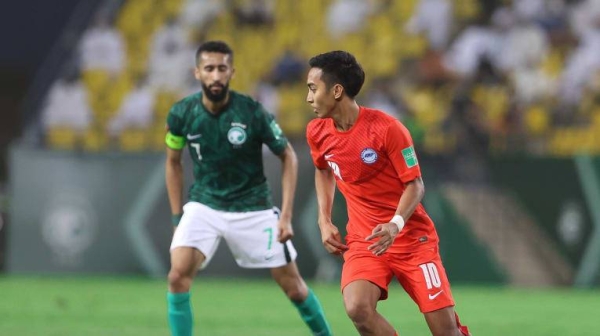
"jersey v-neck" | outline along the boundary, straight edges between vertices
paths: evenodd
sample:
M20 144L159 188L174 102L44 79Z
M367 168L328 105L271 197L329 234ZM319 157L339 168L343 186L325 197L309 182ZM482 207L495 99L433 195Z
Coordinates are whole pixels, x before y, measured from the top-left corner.
M359 124L364 117L362 116L365 114L365 110L363 106L359 106L359 112L356 120L349 130L345 131L341 131L337 129L335 125L335 121L332 119L330 119L329 127L331 128L336 135L340 135L345 136L352 134Z

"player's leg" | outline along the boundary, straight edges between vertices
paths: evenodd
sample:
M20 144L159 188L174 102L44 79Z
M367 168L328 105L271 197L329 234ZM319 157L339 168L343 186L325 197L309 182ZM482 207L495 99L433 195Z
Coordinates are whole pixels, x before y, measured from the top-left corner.
M203 254L195 248L187 247L178 247L171 251L171 268L168 275L168 287L169 291L167 295L169 324L173 336L191 336L193 324L192 310L190 302L190 289L194 276L205 258Z
M270 269L273 278L282 289L288 298L298 310L303 320L309 327L314 335L327 336L333 335L331 329L327 321L322 307L317 297L314 293L306 284L300 274L295 261L291 261L287 265Z
M174 293L180 293L189 291L194 277L197 271L206 258L199 250L191 247L178 247L171 251L171 267L168 276L168 282L169 292Z
M388 336L397 335L392 325L376 310L378 301L386 299L388 294L387 288L392 277L392 273L384 257L377 257L367 249L368 244L362 244L355 242L350 245L350 249L343 254L344 260L341 283L346 312L360 334L361 335L383 335Z
M381 296L381 288L367 280L357 280L350 283L344 287L343 292L344 303L347 314L350 318L361 336L374 335L387 335L389 336L396 335L396 332L389 322L380 314L376 310L378 302Z
M190 202L184 206L184 214L174 234L171 246L171 266L168 276L168 295L167 293L169 323L172 335L177 336L191 336L193 327L192 308L190 302L190 290L192 282L198 270L206 266L214 254L218 246L221 235L219 225L221 221L217 212L201 204L194 202Z
M402 254L394 254L393 261L394 273L406 291L419 307L424 316L433 336L456 336L469 335L467 327L460 325L458 318L454 311L454 303L449 282L438 251L437 246L426 250Z
M229 214L229 230L225 233L224 237L239 266L246 268L271 268L271 275L298 310L302 318L310 328L314 335L331 335L331 331L326 319L319 301L313 292L308 288L299 272L295 261L297 253L291 241L286 242L282 244L277 241L278 229L278 210L263 210L233 214Z
M434 336L442 335L455 336L470 336L470 334L467 327L461 325L457 315L454 310L454 307L446 307L432 312L424 313L425 318L430 330Z

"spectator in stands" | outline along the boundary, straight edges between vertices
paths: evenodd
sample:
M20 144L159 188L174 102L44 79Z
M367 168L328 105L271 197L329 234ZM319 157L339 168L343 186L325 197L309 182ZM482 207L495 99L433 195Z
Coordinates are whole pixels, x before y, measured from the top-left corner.
M389 77L380 77L374 79L365 93L365 101L364 105L376 109L381 110L399 120L402 121L404 115L401 115L398 101L398 97L394 93L393 78Z
M88 94L84 85L80 78L79 70L71 69L62 77L57 80L52 86L48 94L42 114L42 125L44 129L56 127L68 127L80 132L87 130L91 123L93 118L92 111L88 99Z
M482 156L489 150L491 128L486 119L485 106L478 105L473 99L473 90L479 86L500 86L504 85L504 78L496 70L488 60L484 58L479 63L473 77L460 83L456 89L449 108L449 113L444 126L451 134L456 134L457 140L455 151L465 156Z
M556 92L557 88L557 84L555 80L543 71L540 67L531 66L527 66L516 70L511 78L512 86L514 90L514 97L516 102L520 105L529 105L539 101L545 100L553 96Z
M246 0L239 3L233 1L230 6L234 15L237 24L241 26L253 26L257 27L266 26L272 26L274 22L274 8L275 4L273 0Z
M577 22L572 22L572 28L579 39L579 44L568 57L565 67L560 79L560 94L561 102L566 105L574 105L578 103L582 97L583 92L589 87L594 78L594 74L600 70L600 1L593 1L589 0L581 3L573 9L572 16L573 21L577 19ZM586 22L586 25L582 24L579 20Z
M420 0L416 7L414 12L404 28L411 34L418 34L425 33L429 46L432 50L439 51L444 50L448 44L452 30L453 20L453 8L450 0Z
M269 75L264 75L261 79L257 81L252 94L253 98L260 102L267 111L269 111L277 117L277 112L279 111L280 103L280 97L277 89L271 76Z
M517 17L524 21L529 22L540 22L547 13L547 8L546 3L552 1L542 0L512 0L512 9Z
M464 84L455 95L452 101L448 118L445 125L445 130L456 136L456 144L454 150L454 154L458 154L455 159L450 161L451 167L448 167L457 179L471 183L481 182L487 178L485 158L489 150L490 140L490 130L484 119L485 112L470 98L470 91L472 87L470 83L462 83Z
M275 65L272 71L272 78L275 85L288 84L292 84L297 83L302 80L305 74L306 66L305 68L306 61L300 57L292 48L287 48L279 59L275 63Z
M223 12L225 8L223 2L219 0L185 0L179 17L184 27L190 31L195 32L203 32L207 27L219 14Z
M153 121L155 99L154 94L146 82L144 77L137 81L135 88L128 93L124 99L122 104L114 117L109 122L107 128L108 133L112 136L118 136L124 130L128 128L143 129L149 128Z
M374 10L371 1L357 0L334 0L329 6L327 10L327 30L333 38L340 38L349 33L355 33L361 30L368 17Z
M569 7L569 21L573 34L579 38L583 38L590 30L596 30L598 18L600 14L600 1L596 0L581 0L576 2Z
M508 8L503 8L498 10L494 14L493 21L503 35L502 40L502 45L498 60L498 66L504 71L511 72L526 67L538 67L548 54L548 39L545 31L530 18Z
M527 105L544 99L555 92L555 81L546 73L542 69L542 62L548 57L549 49L549 40L546 32L539 24L534 23L533 19L543 20L541 15L536 16L528 11L528 7L521 8L520 10L514 9L516 1L511 9L507 7L498 9L492 17L495 24L503 34L501 49L497 59L497 66L510 80L515 94L516 102L520 105ZM537 4L536 0L532 0L531 7Z
M156 57L160 58L161 54L167 52L168 49L172 47L179 50L189 47L190 44L188 40L188 32L180 23L177 18L170 18L154 35L151 42L150 54L150 58Z
M497 32L490 24L488 17L481 15L472 25L468 25L458 36L446 52L443 58L443 66L454 76L460 78L468 78L474 76L482 59L489 59L494 65L496 62L496 58L500 51L502 46L502 35Z
M193 54L192 48L187 44L182 44L180 38L172 34L167 35L163 35L164 37L153 51L153 53L150 57L149 68L149 84L155 90L159 90L171 92L186 92L192 76L192 69L189 63L190 54Z
M112 26L107 14L102 13L97 16L93 25L83 34L80 44L80 57L81 67L83 71L94 70L104 70L113 76L117 75L124 69L126 57L125 52L125 43L119 31Z

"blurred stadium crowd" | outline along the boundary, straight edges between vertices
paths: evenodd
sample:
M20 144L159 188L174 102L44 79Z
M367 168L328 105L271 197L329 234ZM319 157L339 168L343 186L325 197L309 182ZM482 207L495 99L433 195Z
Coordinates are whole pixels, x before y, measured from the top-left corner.
M200 88L192 76L195 48L200 42L211 39L225 40L234 48L236 72L231 88L251 94L275 114L289 137L303 138L306 122L313 117L305 102L307 59L316 53L342 48L355 54L367 72L367 81L358 100L361 104L378 108L396 116L409 127L422 154L449 155L464 153L521 153L549 156L571 156L581 152L600 155L600 0L313 0L291 1L256 0L125 0L114 10L100 10L77 43L77 55L53 83L40 110L40 143L51 149L95 151L117 150L131 152L162 150L166 115L172 103Z

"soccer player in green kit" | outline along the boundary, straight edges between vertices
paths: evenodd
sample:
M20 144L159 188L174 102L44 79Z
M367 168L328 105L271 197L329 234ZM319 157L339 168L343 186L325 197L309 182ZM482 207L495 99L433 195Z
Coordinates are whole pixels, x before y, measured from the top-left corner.
M291 223L294 193L297 181L297 156L272 116L261 105L250 97L228 89L233 73L233 50L223 41L209 41L202 44L196 52L195 78L202 84L202 91L184 98L172 107L167 118L167 131L166 183L175 230L171 245L171 267L168 277L168 316L172 335L191 336L193 321L190 300L190 287L197 271L206 267L213 256L221 239L225 239L238 265L245 268L269 268L273 278L296 307L313 335L332 335L319 301L303 280L294 261L297 254L290 240L294 234ZM273 207L270 190L263 172L262 149L263 143L282 160L282 212ZM183 181L182 150L187 147L193 161L195 181L188 193L189 200L184 206L182 197Z

